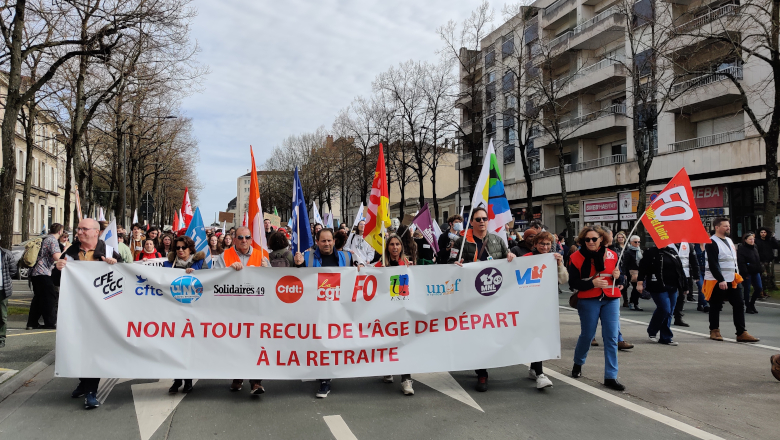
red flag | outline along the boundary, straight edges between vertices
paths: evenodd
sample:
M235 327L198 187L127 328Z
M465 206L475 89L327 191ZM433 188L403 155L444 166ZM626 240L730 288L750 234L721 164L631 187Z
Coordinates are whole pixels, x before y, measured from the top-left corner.
M181 210L181 214L184 225L184 231L188 228L193 216L193 212L188 192L188 188L185 188Z
M642 218L643 224L651 236L657 247L661 248L670 244L683 242L694 243L709 243L711 240L701 221L695 202L689 178L683 167L650 204Z
M178 213L176 212L174 212L174 216L173 221L172 230L174 233L178 232L179 228L179 220Z
M245 214L243 218L241 226L244 227L248 227L249 223L249 219L248 212L245 212Z
M248 217L248 227L251 231L252 239L251 245L256 250L261 252L264 257L268 257L268 248L266 243L266 239L264 227L264 219L259 191L259 185L257 172L252 148L250 145L250 152L252 161L249 196Z
M383 146L380 142L379 149L377 167L374 175L372 187L369 199L367 219L364 229L363 237L365 241L375 249L378 253L382 253L384 248L384 232L391 224L389 216L389 193L387 185L386 169L383 151Z

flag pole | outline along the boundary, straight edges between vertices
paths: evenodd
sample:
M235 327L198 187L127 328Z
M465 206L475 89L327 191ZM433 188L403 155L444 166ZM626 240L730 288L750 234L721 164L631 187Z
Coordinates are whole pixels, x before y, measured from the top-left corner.
M387 236L386 229L383 227L380 235L382 236L382 261L383 267L386 267L385 251L386 237Z
M299 211L299 207L297 204L295 208L296 225L297 249L297 253L300 253L300 239L299 228L300 224Z
M461 259L463 258L462 253L465 245L467 234L468 228L467 226L464 230L464 234L460 251L459 250L458 258ZM469 214L468 219L469 217L469 222L470 224L472 212L474 208L472 203Z
M621 251L618 261L615 268L620 268L620 264L622 260L622 257L625 251L628 246L628 241L630 241L630 237L632 236L641 220L645 216L646 212L645 210L642 215L637 219L635 225L629 233L626 238L627 242ZM614 289L616 285L616 279L613 278L613 284L612 289Z

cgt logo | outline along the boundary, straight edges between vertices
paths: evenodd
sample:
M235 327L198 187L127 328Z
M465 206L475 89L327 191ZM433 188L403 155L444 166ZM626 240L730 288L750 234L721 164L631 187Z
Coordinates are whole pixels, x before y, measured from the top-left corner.
M158 289L154 286L146 284L147 279L140 276L141 275L136 275L137 279L137 283L138 285L135 290L136 295L141 296L163 296L162 289ZM144 284L143 287L139 285Z
M409 277L406 273L401 275L394 275L390 277L390 296L392 301L408 300L410 291L409 290Z
M319 301L339 301L341 292L340 283L340 273L320 273L318 276L317 299Z
M518 285L529 287L527 286L537 285L541 283L542 273L548 267L545 265L541 266L542 267L536 266L526 269L522 276L520 270L516 270L516 276Z
M186 275L175 279L170 286L171 293L174 299L185 304L190 304L200 299L203 293L203 287L200 281L196 278L190 275Z
M448 280L443 284L432 284L426 286L427 290L427 296L434 296L449 295L459 291L459 284L461 283L461 279L457 279L453 282Z
M278 297L282 302L289 304L295 303L302 297L304 290L303 284L300 279L294 276L283 276L277 283L275 290Z
M104 300L110 299L122 293L123 282L123 278L114 279L114 272L112 271L98 277L93 280L94 287L101 289L104 296Z

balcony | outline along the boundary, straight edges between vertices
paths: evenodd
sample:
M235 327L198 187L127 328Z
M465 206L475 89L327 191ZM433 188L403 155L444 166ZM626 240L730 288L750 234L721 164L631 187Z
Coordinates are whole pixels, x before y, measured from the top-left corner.
M604 46L608 43L624 37L626 18L617 6L613 6L603 11L592 18L582 23L573 29L570 45L570 49L585 49L592 50Z
M624 67L625 61L625 57L621 56L616 58L606 58L582 69L578 72L572 75L556 79L553 83L553 88L559 90L563 87L570 87L562 93L565 95L596 86L602 86L606 82L624 82L628 73Z
M560 122L559 125L559 133L561 138L569 140L582 137L591 138L598 137L624 130L627 125L626 116L626 108L625 104L616 104L607 108L575 118ZM539 148L551 144L556 140L550 134L542 134L535 143Z
M626 155L618 154L572 164L566 164L564 167L564 172L568 173L587 170L597 168L626 163ZM531 175L531 180L536 180L545 177L558 176L560 171L557 165L555 167L536 172Z
M745 133L743 129L728 132L715 134L698 138L680 141L668 145L668 153L685 151L707 147L731 142L740 141L745 139Z
M674 32L679 35L682 34L691 33L701 27L714 21L725 17L739 14L740 10L740 5L729 4L711 11L701 16L697 17L674 28Z
M545 26L550 24L568 14L572 10L575 5L575 0L557 0L544 9L542 16Z
M743 66L731 66L712 73L695 77L672 85L671 91L674 96L673 100L667 105L667 111L678 111L691 112L700 111L734 102L742 98L742 94L733 82L732 77L738 81L743 80Z
M745 20L741 18L743 13L739 5L729 4L687 21L673 28L672 33L676 36L666 45L665 50L680 56L690 57L704 45L707 39L716 42L714 37L725 33L736 34L745 32Z

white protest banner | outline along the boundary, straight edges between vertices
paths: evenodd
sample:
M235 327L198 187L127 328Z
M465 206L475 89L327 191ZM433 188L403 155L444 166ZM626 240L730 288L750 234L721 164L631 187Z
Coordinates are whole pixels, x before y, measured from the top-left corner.
M59 307L56 374L62 377L99 377L232 379L240 376L273 379L305 379L374 376L499 367L560 357L556 261L549 255L473 263L463 266L443 265L378 268L262 268L200 270L187 275L184 270L129 264L108 265L102 262L69 262L62 275Z
M162 257L164 258L157 258L138 261L134 262L145 266L159 267L162 268L164 263L164 262L168 261L168 258Z

